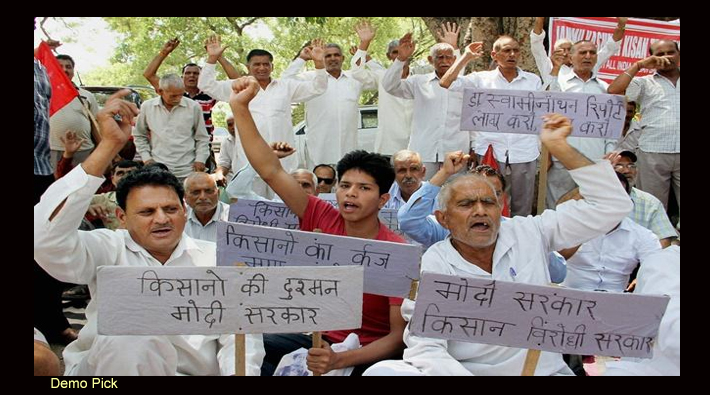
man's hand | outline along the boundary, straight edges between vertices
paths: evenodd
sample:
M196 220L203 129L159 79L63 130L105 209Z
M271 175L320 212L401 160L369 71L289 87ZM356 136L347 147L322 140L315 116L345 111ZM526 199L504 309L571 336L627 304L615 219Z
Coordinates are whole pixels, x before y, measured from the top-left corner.
M66 158L72 158L74 154L78 151L81 146L86 140L85 138L79 138L74 130L68 130L64 135L60 136L60 140L65 147L63 156Z
M411 32L404 35L400 40L400 44L398 50L398 60L404 62L408 60L412 56L414 52L416 47L416 43L412 39L412 34Z
M194 162L192 167L195 172L204 172L206 169L205 163L201 162Z
M566 143L566 139L572 133L572 125L570 119L563 115L559 114L549 114L542 118L545 121L542 127L542 131L540 135L540 140L546 145L552 145L560 143Z
M228 46L227 45L223 46L221 44L221 40L220 36L216 35L211 35L205 42L205 47L207 51L208 55L208 63L213 63L217 61L221 57ZM210 62L211 59L214 62Z
M311 56L317 69L321 68L325 68L325 42L321 39L315 39L312 41L311 52Z
M278 158L281 159L289 156L296 152L296 149L286 142L273 142L270 146Z
M258 81L252 76L247 76L232 81L232 91L230 99L230 105L248 107L250 101L258 94L260 87Z
M650 69L658 69L666 67L672 64L670 57L660 56L649 56L643 60L638 62L639 70L643 68Z
M465 154L460 150L458 151L450 152L446 154L442 167L437 172L431 179L430 183L435 186L443 186L450 177L460 171L467 166L471 155Z
M301 50L299 54L299 57L303 60L307 62L307 61L312 60L312 52L311 54L312 48L312 41L309 41Z
M87 211L89 215L103 219L105 219L109 216L109 212L103 205L99 204L89 205L88 211Z
M476 59L477 59L483 56L483 42L478 41L480 42L474 42L470 44L466 47L465 54L466 55L471 58Z
M355 30L360 40L360 43L369 45L374 38L376 34L376 28L373 27L369 21L362 21L355 26Z
M132 92L128 89L122 89L111 96L106 102L105 106L97 115L97 119L100 125L102 137L102 142L107 141L116 143L123 147L131 135L133 119L140 113L135 104L122 99Z
M455 22L447 22L446 24L442 24L442 30L437 31L437 37L440 42L451 44L454 49L458 49L458 41L460 29Z
M321 348L310 348L306 360L308 369L312 371L313 373L322 375L327 373L336 368L338 359L338 353L334 352L326 342L323 342Z
M177 48L180 43L179 39L176 37L172 39L167 41L163 46L163 47L160 52L163 56L167 56Z

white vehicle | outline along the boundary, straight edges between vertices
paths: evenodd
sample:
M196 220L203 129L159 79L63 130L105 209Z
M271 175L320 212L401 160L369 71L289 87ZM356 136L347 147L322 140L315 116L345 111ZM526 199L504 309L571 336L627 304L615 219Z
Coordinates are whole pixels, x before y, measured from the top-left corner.
M360 113L358 133L357 139L358 143L358 148L370 152L374 152L375 139L378 129L378 107L373 105L359 107ZM300 168L305 168L306 163L305 158L305 146L307 129L304 121L303 121L294 126L295 139L298 158Z

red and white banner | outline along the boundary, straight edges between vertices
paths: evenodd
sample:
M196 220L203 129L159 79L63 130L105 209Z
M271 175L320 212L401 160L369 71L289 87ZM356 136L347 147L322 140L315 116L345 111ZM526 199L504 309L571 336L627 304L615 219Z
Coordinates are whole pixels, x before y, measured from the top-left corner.
M642 19L629 19L626 28L626 32L621 44L621 48L599 71L599 77L608 82L612 81L634 63L649 56L649 48L652 43L660 39L668 39L680 43L680 21L666 22ZM596 43L600 48L607 40L611 40L617 24L616 17L552 17L549 29L550 48L554 48L555 42L561 38L566 38L574 42L582 40L589 40ZM642 70L637 76L641 76L649 74L651 70Z

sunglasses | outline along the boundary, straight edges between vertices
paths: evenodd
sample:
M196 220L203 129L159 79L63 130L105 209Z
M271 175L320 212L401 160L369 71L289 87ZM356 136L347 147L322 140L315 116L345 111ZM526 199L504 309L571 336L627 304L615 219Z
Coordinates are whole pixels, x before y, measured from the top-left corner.
M317 177L318 184L319 183L323 182L329 185L332 185L334 182L334 178L325 178Z

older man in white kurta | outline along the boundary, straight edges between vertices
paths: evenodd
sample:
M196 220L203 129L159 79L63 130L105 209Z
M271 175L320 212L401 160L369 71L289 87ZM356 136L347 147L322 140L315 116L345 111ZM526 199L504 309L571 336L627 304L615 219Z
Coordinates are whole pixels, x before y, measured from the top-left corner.
M343 54L341 48L334 44L326 45L325 59L327 74L327 89L324 94L309 100L305 103L306 121L306 149L307 159L306 168L312 168L319 164L335 164L347 153L359 148L358 144L357 135L360 122L359 111L359 99L362 91L376 89L377 85L374 76L367 70L358 70L342 71ZM294 78L300 80L313 80L317 75L317 71L310 71L299 74L309 56L302 55L295 59L282 75L285 78Z
M632 206L630 199L619 183L613 169L607 161L593 164L559 139L547 140L547 147L567 165L586 199L566 203L554 211L549 210L537 217L516 217L500 223L500 205L495 196L494 188L483 179L475 179L473 175L451 182L449 198L444 192L440 194L442 209L436 212L437 219L452 231L450 236L429 248L422 258L422 271L442 274L483 278L540 285L546 285L551 281L547 263L549 252L587 241L610 230L628 214ZM419 337L405 330L404 340L407 345L403 362L387 361L373 367L371 373L443 375L520 375L528 350L501 346ZM572 374L559 353L542 352L535 375ZM402 309L404 318L411 317L414 302L407 300ZM567 121L566 132L557 134L562 128L547 128L555 131L556 136L568 135L572 125ZM469 214L468 223L460 224L456 220Z

